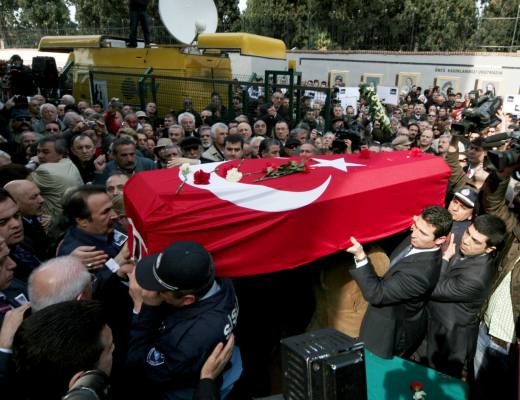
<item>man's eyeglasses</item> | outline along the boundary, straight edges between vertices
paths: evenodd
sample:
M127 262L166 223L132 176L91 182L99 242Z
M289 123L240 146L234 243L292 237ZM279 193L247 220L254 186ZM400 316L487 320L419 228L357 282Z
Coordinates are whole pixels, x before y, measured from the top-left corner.
M17 117L16 116L15 121L21 121L30 122L31 120L31 118L29 117Z

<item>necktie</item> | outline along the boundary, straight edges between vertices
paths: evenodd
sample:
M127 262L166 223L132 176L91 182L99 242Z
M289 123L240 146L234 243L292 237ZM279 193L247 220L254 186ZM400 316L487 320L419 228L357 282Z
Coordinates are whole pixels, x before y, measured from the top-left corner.
M410 245L407 246L391 260L389 268L391 269L392 268L397 264L412 250L412 246Z

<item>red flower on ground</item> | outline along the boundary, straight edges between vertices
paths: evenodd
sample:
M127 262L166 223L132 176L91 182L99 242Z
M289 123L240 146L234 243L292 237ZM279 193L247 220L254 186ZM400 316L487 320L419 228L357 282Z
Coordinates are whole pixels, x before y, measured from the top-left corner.
M365 159L371 158L370 157L371 151L367 149L362 149L359 154L360 158Z
M198 171L194 173L194 183L200 185L205 185L209 184L210 174L211 173L207 173L201 170L198 170Z
M410 385L410 389L414 392L420 391L424 389L424 384L423 384L420 382L412 382Z

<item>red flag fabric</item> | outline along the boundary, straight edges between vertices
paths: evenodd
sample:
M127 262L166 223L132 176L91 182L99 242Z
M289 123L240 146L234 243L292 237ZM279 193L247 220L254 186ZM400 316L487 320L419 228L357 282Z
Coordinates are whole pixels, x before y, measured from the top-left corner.
M257 181L264 176L267 166L275 167L293 160L300 162L300 158L255 159L206 164L192 166L185 176L179 168L150 171L135 174L125 186L125 206L127 215L131 220L130 244L136 256L159 252L175 240L194 240L204 245L213 255L217 272L221 276L235 277L259 274L293 268L348 247L350 236L354 236L361 242L370 242L396 233L410 226L413 215L418 215L424 207L431 205L443 205L450 170L442 158L411 151L337 156L315 156L308 160L309 170L273 179ZM242 174L240 181L234 182L225 179L228 170L234 167Z

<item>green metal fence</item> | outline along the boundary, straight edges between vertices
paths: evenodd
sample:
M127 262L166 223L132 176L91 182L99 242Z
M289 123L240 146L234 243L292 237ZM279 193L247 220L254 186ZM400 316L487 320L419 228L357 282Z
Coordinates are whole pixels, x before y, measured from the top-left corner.
M238 98L243 107L242 113L254 118L257 106L269 101L271 94L276 90L281 90L288 99L290 124L293 128L303 117L303 113L305 109L304 98L311 103L320 100L323 104L326 117L326 127L330 124L331 97L333 93L332 88L301 86L301 74L290 71L265 71L264 81L260 82L255 79L249 80L223 80L187 77L178 77L157 75L150 69L143 74L132 74L107 71L90 71L90 91L92 95L91 101L100 101L106 105L112 97L119 98L122 103L131 105L135 110L144 109L148 102L156 102L160 116L183 109L183 99L188 98L192 99L193 108L199 112L210 106L212 94L217 93L220 97L223 105L229 110L233 110L233 98Z

